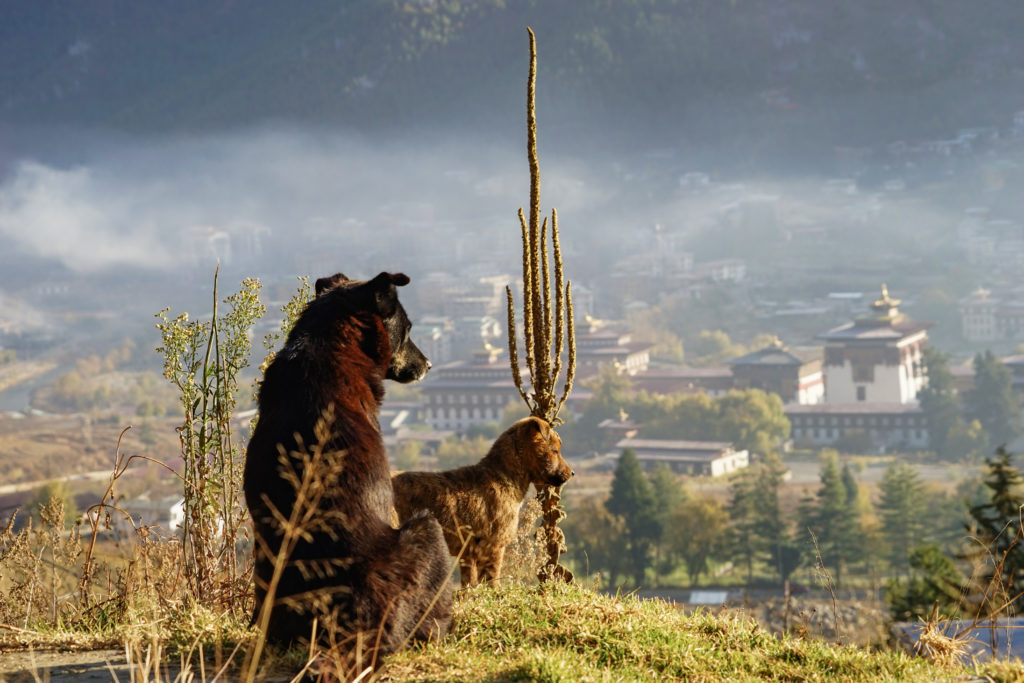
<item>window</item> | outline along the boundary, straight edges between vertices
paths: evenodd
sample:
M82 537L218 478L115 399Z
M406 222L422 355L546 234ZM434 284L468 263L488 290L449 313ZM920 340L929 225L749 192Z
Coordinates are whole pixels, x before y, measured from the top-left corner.
M856 391L857 401L862 402L866 400L866 387L862 386L857 386Z
M874 382L874 365L863 365L855 364L852 369L853 381L856 382Z

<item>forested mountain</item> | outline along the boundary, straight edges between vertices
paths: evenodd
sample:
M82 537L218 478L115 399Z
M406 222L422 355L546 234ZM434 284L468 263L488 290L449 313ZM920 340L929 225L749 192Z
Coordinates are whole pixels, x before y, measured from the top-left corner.
M858 0L352 0L305 0L296 4L268 0L91 0L5 0L0 23L0 123L71 123L140 130L219 128L271 119L340 124L364 129L452 123L483 126L520 120L526 56L525 25L536 29L540 47L540 94L546 114L567 127L622 125L661 133L686 128L694 135L727 138L746 126L770 127L782 135L843 144L860 144L1004 121L1008 112L1023 104L1016 94L1024 65L1024 5L1014 0ZM936 101L958 103L940 109Z

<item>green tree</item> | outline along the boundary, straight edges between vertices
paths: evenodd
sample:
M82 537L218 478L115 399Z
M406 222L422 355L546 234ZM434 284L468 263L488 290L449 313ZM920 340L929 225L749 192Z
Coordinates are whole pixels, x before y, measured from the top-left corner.
M667 464L659 464L648 476L653 498L654 514L662 532L655 545L655 570L660 574L670 573L674 567L672 553L666 552L667 544L666 531L669 526L669 519L673 510L687 499L687 494L678 475L674 473Z
M880 497L877 509L882 522L882 535L886 543L887 558L891 567L897 572L908 573L910 568L910 555L912 550L922 544L925 534L925 527L928 511L928 494L918 474L910 465L903 463L896 463L887 468L879 485Z
M618 462L611 487L611 494L605 505L609 512L624 519L628 542L630 565L635 585L643 585L646 571L651 565L651 551L662 532L657 517L654 494L650 484L640 467L635 452L628 448L623 450Z
M751 584L754 564L763 548L763 539L760 534L762 524L761 511L759 507L758 473L756 466L745 469L737 474L730 487L730 501L728 512L731 523L731 533L729 537L730 554L746 569L747 584Z
M945 453L942 457L948 460L974 462L986 451L988 440L983 427L979 420L966 421L962 418L958 417L949 431L945 443Z
M723 557L729 521L728 514L718 502L707 498L691 498L679 506L673 513L670 519L670 546L683 559L691 586L696 585L700 575L707 572L709 560Z
M437 454L438 466L441 470L448 470L477 463L489 450L492 444L491 440L480 436L472 438L461 438L457 436L453 436L446 439L439 445Z
M934 608L938 606L940 616L955 618L961 610L961 586L964 579L951 558L944 554L936 544L916 547L909 555L910 575L905 582L895 578L887 583L884 594L894 621L917 621L929 618Z
M1012 387L1012 373L990 350L976 355L974 359L975 376L973 389L967 393L966 400L968 414L980 421L989 440L989 445L1007 444L1021 434L1020 405Z
M730 505L728 510L731 522L730 551L733 558L746 567L748 584L752 581L754 564L759 561L769 562L785 581L783 570L789 566L788 555L784 556L782 547L791 543L788 526L781 508L779 492L786 469L775 453L770 453L765 459L738 473L732 484Z
M729 441L737 448L750 450L752 453L765 454L776 451L780 444L790 435L790 423L784 412L781 398L775 393L770 394L758 389L750 389L742 391L731 391L715 400L717 415L716 426L717 438Z
M582 571L592 575L596 572L606 572L608 585L615 587L619 585L618 578L628 571L629 538L624 519L620 516L610 513L604 505L592 497L584 500L579 507L570 512L563 523L569 557L573 562L577 574Z
M519 420L530 415L529 407L522 401L516 400L508 403L502 411L502 417L500 423L500 429L503 431ZM569 417L567 413L566 418Z
M955 387L953 375L950 371L948 357L930 347L926 347L922 355L922 365L928 383L918 394L919 402L928 424L929 446L943 460L956 460L963 456L950 448L949 435L960 415L960 404Z
M728 334L722 330L702 330L696 339L692 340L688 345L690 352L692 365L699 367L717 365L729 359L742 355L746 350L743 346L733 343Z
M848 498L848 489L844 483L837 456L833 453L823 454L820 477L821 485L815 497L801 501L799 513L802 525L813 532L817 540L822 562L835 570L836 585L840 587L843 569L857 555L855 541L859 524L854 508Z
M501 432L501 428L497 422L488 422L486 423L472 425L467 428L465 435L470 438L481 437L492 440L496 439Z
M395 464L396 468L403 471L414 470L417 468L422 452L422 443L415 440L408 439L401 442L397 450L395 457Z
M629 402L628 392L630 385L628 377L620 375L612 366L604 366L591 385L592 396L585 405L582 417L577 421L562 426L560 430L564 442L573 444L574 452L587 452L602 449L604 437L597 425L606 419L619 416L620 412Z
M982 614L992 611L999 611L1004 602L1016 606L1018 595L1024 587L1024 545L1020 544L1021 528L1021 508L1024 503L1024 482L1019 471L1012 463L1012 454L1003 447L999 447L994 458L986 458L987 473L983 482L989 493L987 501L969 506L970 522L966 525L973 542L961 556L984 567L975 574L977 592L986 596L986 601L978 608Z

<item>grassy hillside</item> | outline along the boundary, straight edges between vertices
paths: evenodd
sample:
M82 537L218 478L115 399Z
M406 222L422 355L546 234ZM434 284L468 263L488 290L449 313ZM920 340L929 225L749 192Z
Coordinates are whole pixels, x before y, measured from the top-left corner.
M362 680L396 681L620 681L649 680L726 681L934 681L986 675L993 681L1022 680L1024 668L1020 663L994 663L975 670L889 651L874 651L831 644L809 637L773 637L740 613L684 615L665 602L600 595L580 586L511 587L481 588L461 593L455 603L456 628L445 640L390 656L374 674ZM0 629L0 652L30 668L32 660L58 666L63 660L49 656L34 660L18 653L28 648L111 648L128 651L136 665L158 661L169 668L168 680L180 680L182 670L196 676L196 680L212 680L221 663L231 658L226 671L238 676L240 663L252 639L237 627L195 609L194 613L99 634L46 629L34 633ZM300 667L304 657L298 652L268 660L259 677L287 679L287 673ZM124 663L113 662L121 680L129 680ZM205 643L205 660L200 659L198 643ZM14 670L0 666L0 675Z
M716 616L705 612L686 616L665 602L601 595L577 586L550 585L538 589L514 586L465 592L457 604L455 633L442 642L391 657L382 673L383 680L405 681L480 680L592 681L611 680L681 680L722 681L757 680L935 680L951 676L953 670L894 652L874 652L828 644L818 640L789 637L779 639L767 633L740 612Z

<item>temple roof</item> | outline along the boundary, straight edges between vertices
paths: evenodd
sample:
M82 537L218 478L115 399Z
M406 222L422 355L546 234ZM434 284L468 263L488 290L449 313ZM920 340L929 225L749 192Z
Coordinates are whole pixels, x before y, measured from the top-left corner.
M773 344L764 348L726 362L730 365L791 366L801 366L805 362L791 353L780 344Z
M844 341L861 340L879 341L898 340L932 327L935 323L925 322L916 322L905 319L899 319L885 324L869 323L860 320L839 326L819 335L819 339L831 341Z

